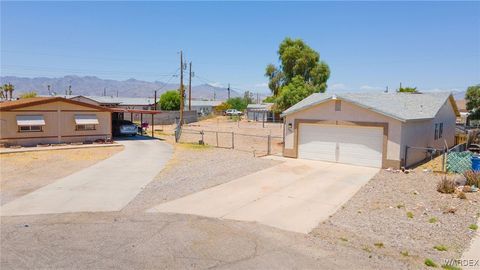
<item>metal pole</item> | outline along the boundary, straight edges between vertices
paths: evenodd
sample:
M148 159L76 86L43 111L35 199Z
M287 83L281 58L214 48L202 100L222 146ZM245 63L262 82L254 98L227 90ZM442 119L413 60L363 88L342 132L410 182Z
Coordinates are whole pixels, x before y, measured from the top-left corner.
M270 155L271 153L271 135L268 135L268 139L267 141L268 145L267 150L267 155Z
M234 132L232 132L232 149L234 149Z
M142 133L141 135L143 135L143 113L141 113L140 116L140 122Z
M152 128L152 137L154 137L154 116L153 112L151 116Z
M216 146L219 147L218 133L219 132L215 132L216 134Z
M408 148L410 147L406 146L405 149L405 156L404 165L405 169L407 166L407 162L408 152Z
M154 110L157 110L157 90L155 90L154 93Z

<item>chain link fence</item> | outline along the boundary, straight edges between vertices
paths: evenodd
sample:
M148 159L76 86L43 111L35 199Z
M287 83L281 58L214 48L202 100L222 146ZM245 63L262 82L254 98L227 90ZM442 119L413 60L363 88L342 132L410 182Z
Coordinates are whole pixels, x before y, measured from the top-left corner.
M270 155L282 153L283 145L283 137L268 135L257 135L223 131L200 130L188 129L182 128L178 141L181 143L190 143L203 144L221 148L235 149L235 150L251 152L256 156Z

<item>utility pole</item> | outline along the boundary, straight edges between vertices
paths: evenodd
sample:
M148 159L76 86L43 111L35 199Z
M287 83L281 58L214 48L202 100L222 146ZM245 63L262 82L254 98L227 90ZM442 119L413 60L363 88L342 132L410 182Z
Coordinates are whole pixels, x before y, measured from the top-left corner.
M216 98L216 92L214 87L213 89L213 99L215 102Z
M228 90L227 88L228 92L228 99L230 99L230 84L228 84Z
M184 101L184 94L183 75L184 66L183 61L183 52L181 49L180 54L180 127L183 123L183 119Z
M106 87L104 87L103 96L106 96Z
M51 94L51 88L50 90L51 86L49 85L47 85L49 97Z
M257 102L255 103L259 104L259 93L257 91Z
M117 89L116 92L116 97L118 97L119 93Z
M73 86L69 85L68 94L71 95L72 95L72 92L71 87Z
M157 110L157 90L155 90L154 93L154 110Z
M191 87L192 71L192 62L190 62L189 65L189 90L188 88L189 93L189 95L188 93L189 99L188 110L191 111Z

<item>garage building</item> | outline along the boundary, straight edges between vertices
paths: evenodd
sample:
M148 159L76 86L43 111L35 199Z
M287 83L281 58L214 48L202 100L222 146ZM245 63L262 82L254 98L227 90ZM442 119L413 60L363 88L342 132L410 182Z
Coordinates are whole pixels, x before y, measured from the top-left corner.
M423 93L419 94L405 93L349 93L335 95L322 93L315 93L281 113L285 123L285 139L283 155L287 157L310 159L381 168L410 166L421 161L426 158L426 151L409 151L405 160L406 147L430 147L442 150L445 146L452 147L455 141L455 126L456 118L459 114L453 96L449 93Z

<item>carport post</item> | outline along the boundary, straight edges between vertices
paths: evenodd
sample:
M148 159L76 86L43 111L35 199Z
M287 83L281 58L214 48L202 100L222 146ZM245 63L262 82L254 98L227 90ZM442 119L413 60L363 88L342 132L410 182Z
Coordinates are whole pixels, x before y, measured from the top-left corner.
M152 128L152 137L154 137L154 115L152 112L151 116Z
M143 135L143 113L141 113L140 116L140 122L142 133L141 135Z
M271 136L269 133L267 143L268 143L267 150L267 155L270 155L271 153Z
M131 115L130 119L131 117L131 122L133 122L133 112L130 112L130 117Z

